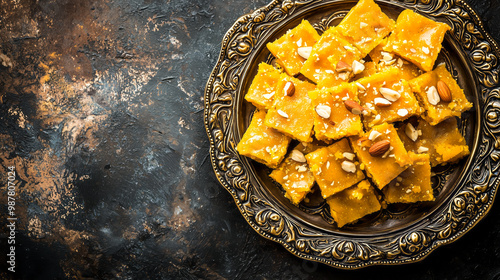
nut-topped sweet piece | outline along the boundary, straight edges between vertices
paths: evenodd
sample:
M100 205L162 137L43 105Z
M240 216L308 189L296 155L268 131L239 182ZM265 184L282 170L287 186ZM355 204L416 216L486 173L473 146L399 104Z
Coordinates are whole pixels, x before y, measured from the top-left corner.
M332 196L327 199L327 203L330 209L330 213L339 228L351 223L358 221L361 218L365 216L377 212L382 208L375 190L368 180L363 180L358 184Z
M309 92L309 95L316 113L314 123L314 127L315 137L319 140L327 142L349 136L361 134L363 127L361 121L361 115L364 109L359 105L357 95L357 87L352 84L344 83L339 86L331 88L326 88Z
M306 155L306 159L320 189L322 197L326 198L347 188L357 183L365 178L365 176L359 167L359 163L349 144L348 140L345 138L327 147L321 148L313 152Z
M267 47L274 56L278 58L288 74L292 76L298 74L304 63L309 56L313 45L319 40L319 36L317 32L307 20L303 20L299 25L292 29L287 31L287 33L275 41L267 44Z
M413 63L421 69L425 71L431 71L437 58L442 46L441 44L447 31L451 29L447 24L434 21L416 13L410 10L404 10L397 18L395 29L389 37L386 50L394 52L400 56Z
M414 79L409 82L418 99L425 111L422 117L432 125L435 125L448 118L455 117L460 117L462 113L472 108L472 104L467 99L463 91L453 77L446 68L446 64L439 64L435 70L426 73Z
M282 186L285 191L285 196L295 205L299 204L306 196L310 191L315 182L314 177L308 166L306 159L303 153L297 149L293 149L285 159L279 166L279 167L271 172L270 177L272 178Z
M429 154L416 154L412 152L408 152L409 156L413 160L413 164L392 181L383 189L384 197L384 201L390 204L393 203L413 203L423 201L433 201L434 199L433 191L431 183L431 168Z
M392 67L382 72L373 75L359 80L355 83L359 88L358 97L362 106L368 109L369 114L364 116L364 124L368 127L384 123L390 123L404 120L414 115L420 115L421 109L407 81L402 79L397 68Z
M277 86L277 91L273 106L269 109L265 119L265 125L273 128L289 136L302 142L312 142L312 131L315 117L315 113L310 99L307 93L315 89L315 85L289 76L283 73ZM293 86L293 94L290 93Z
M236 148L237 151L242 155L246 156L273 168L277 167L286 155L289 143L290 143L291 139L283 134L275 130L264 125L264 119L266 115L266 112L262 110L256 110L253 116L250 124Z
M260 109L269 109L272 105L274 101L274 97L276 93L276 87L280 79L281 72L272 66L264 62L259 64L258 71L251 84L246 95L244 99L251 103L255 106Z
M383 40L395 27L395 22L382 12L379 6L372 0L360 0L348 13L337 27L339 31L347 40L361 51L363 57L365 56Z
M324 85L329 87L337 85L343 82L347 82L353 74L353 65L354 61L360 61L362 56L358 49L344 39L340 37L337 31L333 26L324 32L316 44L312 48L311 54L303 66L300 72L306 77L316 83L322 82Z
M350 137L351 144L361 163L361 166L372 179L379 189L382 189L408 167L412 162L393 125L385 123L374 127L362 137Z
M429 154L430 156L431 165L434 166L447 163L453 163L461 159L470 153L467 145L465 139L459 131L456 118L452 117L434 126L424 120L420 120L416 126L410 123L404 125L398 128L398 133L407 150L410 151L421 154Z

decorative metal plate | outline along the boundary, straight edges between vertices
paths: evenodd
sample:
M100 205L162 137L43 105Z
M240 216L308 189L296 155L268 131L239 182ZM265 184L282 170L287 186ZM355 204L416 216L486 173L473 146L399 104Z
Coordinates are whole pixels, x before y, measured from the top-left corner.
M205 124L210 142L210 158L218 180L231 194L245 219L262 236L279 243L296 256L341 268L351 269L380 264L400 264L421 260L439 246L454 241L473 227L490 209L498 189L500 158L500 132L499 47L485 31L476 13L462 0L383 0L377 1L384 12L394 19L404 9L412 9L430 18L449 24L453 28L446 36L438 62L445 62L474 105L473 109L462 116L461 129L471 150L470 157L455 165L434 169L433 183L435 188L436 201L405 206L390 206L376 214L364 218L356 224L339 229L332 221L323 201L312 197L309 203L294 207L283 195L281 188L273 183L268 176L269 171L266 167L239 155L235 148L249 123L253 107L242 100L257 70L257 65L262 61L272 62L272 57L264 45L300 23L303 18L308 19L320 31L337 24L357 1L326 0L322 1L300 0L276 0L266 6L240 18L225 35L219 59L207 83L205 94Z

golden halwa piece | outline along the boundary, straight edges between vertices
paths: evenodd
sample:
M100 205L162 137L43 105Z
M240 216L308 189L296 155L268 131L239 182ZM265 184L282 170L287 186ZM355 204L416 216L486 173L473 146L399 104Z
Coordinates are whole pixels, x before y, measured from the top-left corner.
M374 189L367 180L363 180L357 185L347 189L328 198L327 203L329 206L331 215L336 222L339 228L343 227L345 225L356 221L369 214L375 213L381 209L381 205L376 194Z
M323 33L317 43L313 47L310 55L304 64L300 72L306 77L312 81L318 83L324 80L330 80L327 86L334 86L336 83L347 82L352 75L352 72L345 72L341 73L339 69L335 70L339 61L351 66L355 60L358 61L363 57L357 48L353 46L340 36L335 28L331 27Z
M364 174L359 167L359 162L355 160L355 155L352 150L347 139L345 138L327 147L321 148L305 156L312 172L321 191L322 198L326 198L332 195L352 186L365 178Z
M276 87L280 78L281 72L272 66L264 62L259 64L258 71L251 84L246 95L245 96L245 100L251 103L255 106L260 109L269 109L272 105L274 100L274 96L276 92Z
M303 20L299 25L292 29L287 31L287 33L275 41L267 44L267 47L272 54L278 59L284 67L287 73L292 76L298 74L306 59L299 54L298 48L311 47L318 41L320 37L317 32L307 20Z
M385 123L374 127L362 137L350 137L351 144L361 163L361 168L365 170L367 174L377 186L379 189L383 189L384 187L412 164L412 161L408 154L393 125ZM390 147L382 156L372 156L369 151L370 147L376 143L387 139L390 143Z
M384 39L380 44L371 51L369 55L372 60L372 62L376 64L376 68L379 73L391 67L395 67L399 69L401 78L408 81L417 77L421 75L422 71L414 64L407 61L400 57L394 52L389 52L384 50L388 39Z
M374 48L395 28L395 22L382 12L379 6L372 0L360 0L349 12L337 27L339 31L347 40L361 51L363 57L367 55Z
M431 184L431 168L429 154L416 154L412 152L407 153L413 161L412 165L384 188L383 191L385 198L384 200L388 203L413 203L423 201L434 201L433 190Z
M400 56L413 63L424 71L431 71L441 49L443 40L446 32L451 29L447 24L436 22L410 10L404 10L397 18L395 30L389 37L386 50L395 52Z
M310 191L315 181L312 173L309 169L308 165L302 152L296 149L294 149L279 166L279 167L271 172L270 177L280 184L286 192L285 195L293 204L298 205L306 196Z
M364 116L364 122L367 127L370 127L384 123L390 123L404 120L414 115L419 115L422 111L407 81L401 78L399 69L392 67L384 71L359 80L354 84L361 84L358 95L361 105L369 110L370 114ZM388 106L380 106L378 100L385 99L391 102ZM397 96L392 99L394 90Z
M241 155L246 156L266 165L271 168L275 168L282 161L286 154L291 139L274 129L267 127L263 122L267 112L260 110L255 111L250 124L236 148L236 149Z
M316 139L324 141L335 140L348 136L357 135L363 132L363 128L360 115L353 113L346 108L344 102L348 100L359 102L357 96L357 87L352 84L344 83L337 87L311 91L309 94L316 112L314 123L314 130ZM322 114L328 113L328 115L319 115Z
M464 112L472 108L472 104L467 99L463 91L453 77L448 71L445 64L438 65L434 71L426 73L414 79L409 82L419 101L422 106L426 111L422 117L432 125L435 125L448 118L455 117L460 117L462 112ZM451 94L451 102L446 102L440 99L438 91L438 82L441 81L445 83Z
M405 149L417 153L422 153L430 155L431 166L435 166L448 163L453 163L470 154L469 149L466 143L465 139L459 131L456 118L450 118L434 126L423 120L420 120L417 126L412 128L407 128L408 124L406 124L398 128L398 133L405 146ZM414 129L416 132L416 140L414 141L410 138L411 132L409 132Z
M289 76L283 73L277 86L275 98L273 106L269 109L265 119L265 125L273 128L289 136L302 142L312 142L312 131L314 122L315 114L311 101L308 95L309 91L315 90L315 85ZM285 94L286 90L285 87L291 87L289 82L293 83L293 95L289 96Z

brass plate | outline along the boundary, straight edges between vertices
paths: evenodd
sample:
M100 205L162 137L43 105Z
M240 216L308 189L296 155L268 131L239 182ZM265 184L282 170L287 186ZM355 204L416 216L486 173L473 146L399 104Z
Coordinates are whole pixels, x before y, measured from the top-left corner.
M264 44L274 40L299 23L305 17L320 31L337 24L357 1L326 0L322 1L300 0L276 0L266 6L240 18L224 36L219 59L207 83L205 93L205 124L210 142L210 157L216 175L221 184L231 193L239 210L254 230L264 237L279 243L296 256L340 268L352 269L373 265L406 263L421 260L438 247L456 240L473 227L490 209L498 189L500 158L500 96L498 76L500 51L496 42L486 33L478 16L466 3L460 0L409 0L377 1L385 13L395 19L403 9L408 8L435 20L448 23L453 28L446 36L438 62L445 62L474 106L472 110L464 114L461 123L461 130L471 150L470 157L455 165L434 169L433 183L436 190L436 201L400 207L392 206L376 214L364 218L356 224L339 229L332 222L324 202L314 199L309 203L294 207L283 195L283 191L268 178L269 169L238 154L235 148L247 126L254 108L242 99L257 71L257 64L262 61L272 62L272 57Z

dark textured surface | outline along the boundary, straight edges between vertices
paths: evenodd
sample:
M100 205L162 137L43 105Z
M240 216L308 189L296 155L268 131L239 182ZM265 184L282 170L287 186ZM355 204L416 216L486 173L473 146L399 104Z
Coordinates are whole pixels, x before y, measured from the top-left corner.
M0 51L12 60L12 67L0 67L0 154L2 182L5 186L7 166L15 166L19 183L16 195L17 232L16 237L16 273L6 272L7 233L6 222L6 192L2 185L1 200L0 278L43 279L71 278L102 279L377 279L383 276L392 279L500 279L500 207L498 200L487 217L461 239L450 245L441 247L420 263L390 267L373 267L356 271L342 271L296 258L279 245L262 238L249 227L238 211L231 197L215 179L208 157L208 142L203 125L203 93L206 81L217 59L223 35L238 17L266 4L269 1L220 1L198 0L160 1L22 0L18 1L0 1ZM484 21L487 30L500 42L500 1L470 1L471 5Z

